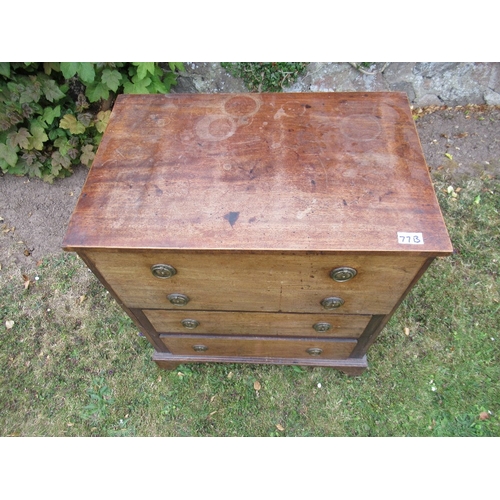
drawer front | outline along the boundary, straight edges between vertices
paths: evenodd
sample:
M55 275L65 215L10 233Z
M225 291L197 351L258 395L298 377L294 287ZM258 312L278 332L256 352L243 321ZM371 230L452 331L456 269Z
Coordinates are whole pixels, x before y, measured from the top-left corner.
M328 338L335 337L358 338L366 327L371 317L367 315L301 314L271 313L237 312L195 311L191 312L183 311L149 310L142 310L157 332L164 333L205 334L237 335L322 337Z
M125 304L130 308L155 309L211 310L232 311L267 311L325 313L325 309L321 303L325 298L340 297L344 303L337 309L328 311L343 314L384 314L390 311L409 285L425 261L424 257L409 254L404 256L340 255L310 254L258 253L254 254L218 252L214 253L143 251L134 252L85 250L85 254ZM355 277L345 282L337 282L329 276L332 270L345 265L358 271ZM151 267L158 264L170 266L176 271L168 278L159 278L152 275ZM186 295L188 302L183 306L169 301L168 296L176 294Z
M296 340L256 337L246 338L227 336L161 335L161 339L169 351L175 355L196 355L221 356L226 357L230 356L293 358L313 358L344 359L348 358L357 343L356 339L304 339Z

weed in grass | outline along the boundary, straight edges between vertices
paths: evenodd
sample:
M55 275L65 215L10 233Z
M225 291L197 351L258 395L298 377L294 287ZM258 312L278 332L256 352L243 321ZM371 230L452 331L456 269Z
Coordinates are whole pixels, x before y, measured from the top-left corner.
M90 399L90 403L84 407L81 415L83 420L87 420L93 423L100 421L108 415L109 411L109 406L114 403L110 388L106 385L103 376L92 380L92 387L87 390Z

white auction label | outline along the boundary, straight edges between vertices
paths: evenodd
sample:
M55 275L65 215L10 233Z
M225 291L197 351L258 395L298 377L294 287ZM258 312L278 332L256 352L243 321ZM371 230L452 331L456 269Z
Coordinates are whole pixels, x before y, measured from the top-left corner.
M403 244L424 244L423 236L422 233L402 232L398 232L397 235L398 239L398 243Z

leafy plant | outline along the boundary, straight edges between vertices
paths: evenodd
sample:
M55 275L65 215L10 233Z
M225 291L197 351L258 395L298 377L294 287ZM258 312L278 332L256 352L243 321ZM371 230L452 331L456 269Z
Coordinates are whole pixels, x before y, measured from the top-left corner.
M378 73L383 73L390 63L388 62L384 63L380 69L376 67L377 63L373 62L350 62L349 64L362 73L368 75L375 75Z
M246 62L230 63L221 63L222 67L234 76L242 78L250 91L261 92L281 92L283 88L289 86L294 83L299 75L303 73L308 63L302 62L272 62L266 63Z
M176 81L178 71L184 71L183 63L165 63L166 67L152 62L120 63L65 62L35 63L5 63L0 63L0 167L2 172L40 178L50 183L56 178L71 175L73 166L80 163L90 167L109 119L113 102L118 93L168 93Z
M100 377L93 380L91 388L87 392L90 398L91 403L85 406L82 413L82 418L85 420L98 420L104 417L108 414L108 407L114 403L110 388L105 383L104 378Z

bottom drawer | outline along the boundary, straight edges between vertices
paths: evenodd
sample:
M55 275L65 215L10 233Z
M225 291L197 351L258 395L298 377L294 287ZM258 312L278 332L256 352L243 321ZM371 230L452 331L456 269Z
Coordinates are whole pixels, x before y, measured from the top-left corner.
M256 337L245 338L229 336L180 335L159 335L167 348L173 355L195 355L228 356L271 357L286 358L311 358L345 359L349 357L357 343L356 339L291 339Z

